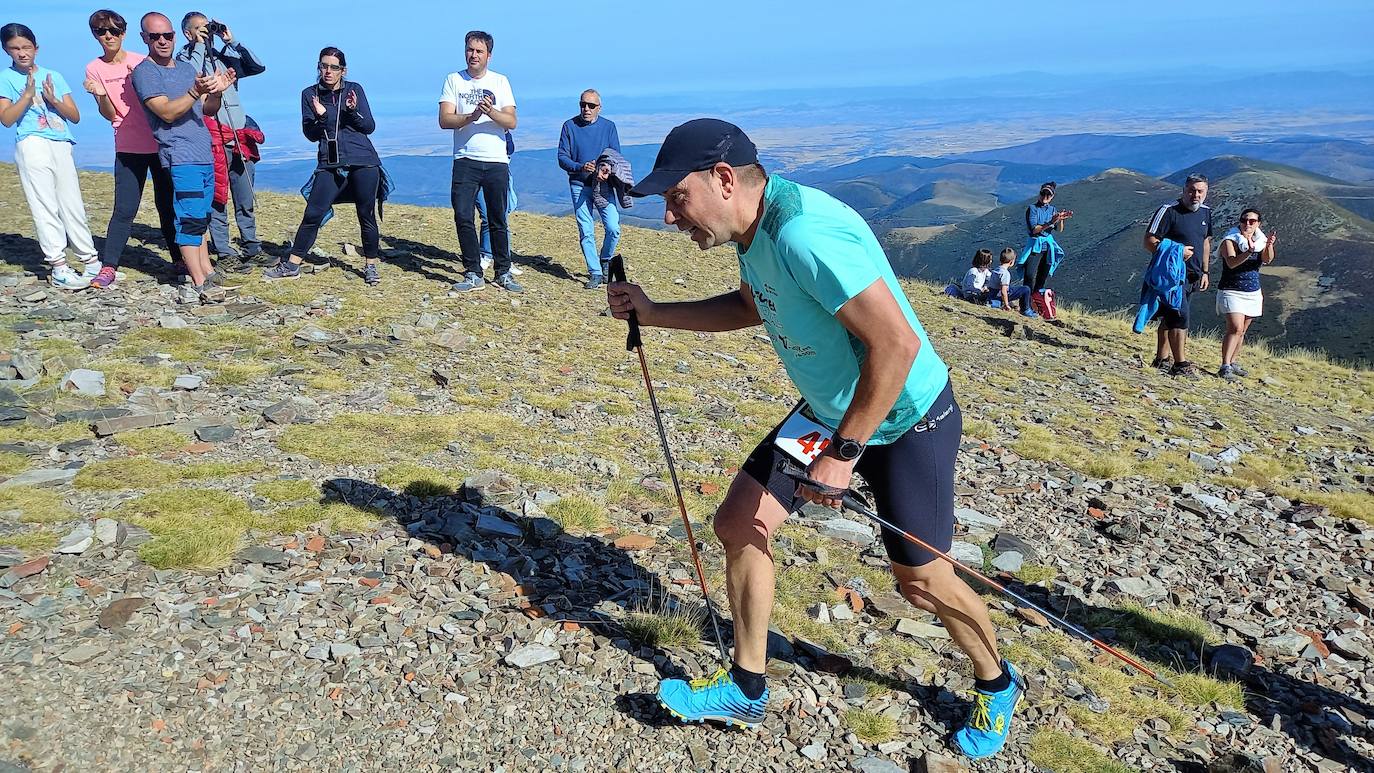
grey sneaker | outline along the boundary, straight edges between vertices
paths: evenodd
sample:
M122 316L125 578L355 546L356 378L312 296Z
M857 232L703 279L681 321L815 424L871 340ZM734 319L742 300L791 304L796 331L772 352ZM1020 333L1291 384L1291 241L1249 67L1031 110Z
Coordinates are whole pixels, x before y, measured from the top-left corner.
M224 275L218 271L213 271L206 279L204 286L206 288L218 288L227 291L235 291L241 289L241 285L226 283Z
M287 259L282 259L274 266L265 270L262 275L265 280L298 279L301 273L300 265L293 263Z
M467 272L463 280L452 285L451 290L458 292L468 292L482 289L486 284L485 280L477 274L472 272Z
M200 292L194 285L188 283L178 286L176 292L176 299L178 303L187 304L194 304L199 303L200 297Z
M595 290L600 288L604 285L603 276L602 274L592 274L589 279L584 285L585 289L591 290Z
M1235 381L1239 380L1240 376L1235 370L1233 365L1222 365L1219 370L1217 375L1221 378L1228 381Z
M1250 375L1247 369L1246 369L1238 363L1234 362L1229 365L1231 372L1240 377L1246 377Z
M495 279L494 284L512 293L522 293L524 289L513 277L508 271Z
M381 280L379 271L379 267L377 263L369 263L365 265L364 276L364 280L366 284L374 286L380 284Z

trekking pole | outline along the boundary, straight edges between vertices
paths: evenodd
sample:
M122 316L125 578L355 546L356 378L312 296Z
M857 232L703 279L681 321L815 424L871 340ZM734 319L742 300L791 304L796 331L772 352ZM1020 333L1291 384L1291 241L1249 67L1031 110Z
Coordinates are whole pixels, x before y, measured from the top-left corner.
M1134 658L1092 636L1081 628L1039 606L982 573L966 565L879 516L859 496L849 489L844 489L842 500L845 507L866 516L891 532L928 551L960 570L974 577L1021 604L1041 614L1062 628L1126 663L1141 673L1177 692L1177 687L1170 681ZM830 488L809 478L804 472L789 468L784 461L779 470L789 477L805 485L824 491Z
M697 548L673 458L648 368L636 313L631 310L628 321L629 330L626 347L628 351L637 351L643 377L662 448L692 557L723 664L729 668L731 660L721 634L713 604L710 597L702 562ZM616 254L610 261L609 272L613 281L623 282L627 280L622 255Z

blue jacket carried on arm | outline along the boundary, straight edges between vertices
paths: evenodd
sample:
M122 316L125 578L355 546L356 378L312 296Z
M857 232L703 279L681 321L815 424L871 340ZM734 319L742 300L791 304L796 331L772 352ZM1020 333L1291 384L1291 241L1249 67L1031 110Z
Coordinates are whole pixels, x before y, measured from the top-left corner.
M1155 317L1161 307L1180 309L1187 300L1185 289L1187 281L1184 252L1187 245L1164 238L1155 251L1144 277L1139 304L1133 329L1134 333L1142 333L1149 321Z

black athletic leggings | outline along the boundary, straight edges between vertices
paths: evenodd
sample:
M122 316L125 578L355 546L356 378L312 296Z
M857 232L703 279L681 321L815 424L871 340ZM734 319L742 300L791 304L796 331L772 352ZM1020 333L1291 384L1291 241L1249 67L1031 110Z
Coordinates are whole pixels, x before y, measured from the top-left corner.
M102 251L102 265L114 268L118 266L132 229L132 225L140 206L146 180L150 173L153 179L154 199L162 234L172 260L179 260L180 252L177 247L172 182L169 170L162 166L156 153L149 154L116 152L114 166L114 203Z
M1029 257L1024 265L1023 284L1028 287L1034 292L1044 289L1050 276L1050 260L1048 251L1041 251L1033 254Z
M329 209L343 196L354 202L361 229L361 238L364 258L379 258L379 231L376 218L376 207L381 167L363 166L332 169L320 169L316 171L303 219L295 235L290 254L304 258L315 244L319 230Z

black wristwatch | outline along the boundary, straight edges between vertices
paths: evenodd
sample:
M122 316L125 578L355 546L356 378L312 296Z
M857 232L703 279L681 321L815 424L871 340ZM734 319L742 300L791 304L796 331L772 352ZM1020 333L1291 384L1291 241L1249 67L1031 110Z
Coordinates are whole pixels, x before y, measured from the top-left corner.
M836 434L832 436L832 447L835 451L837 457L844 461L854 461L858 459L865 449L865 445L855 440Z

